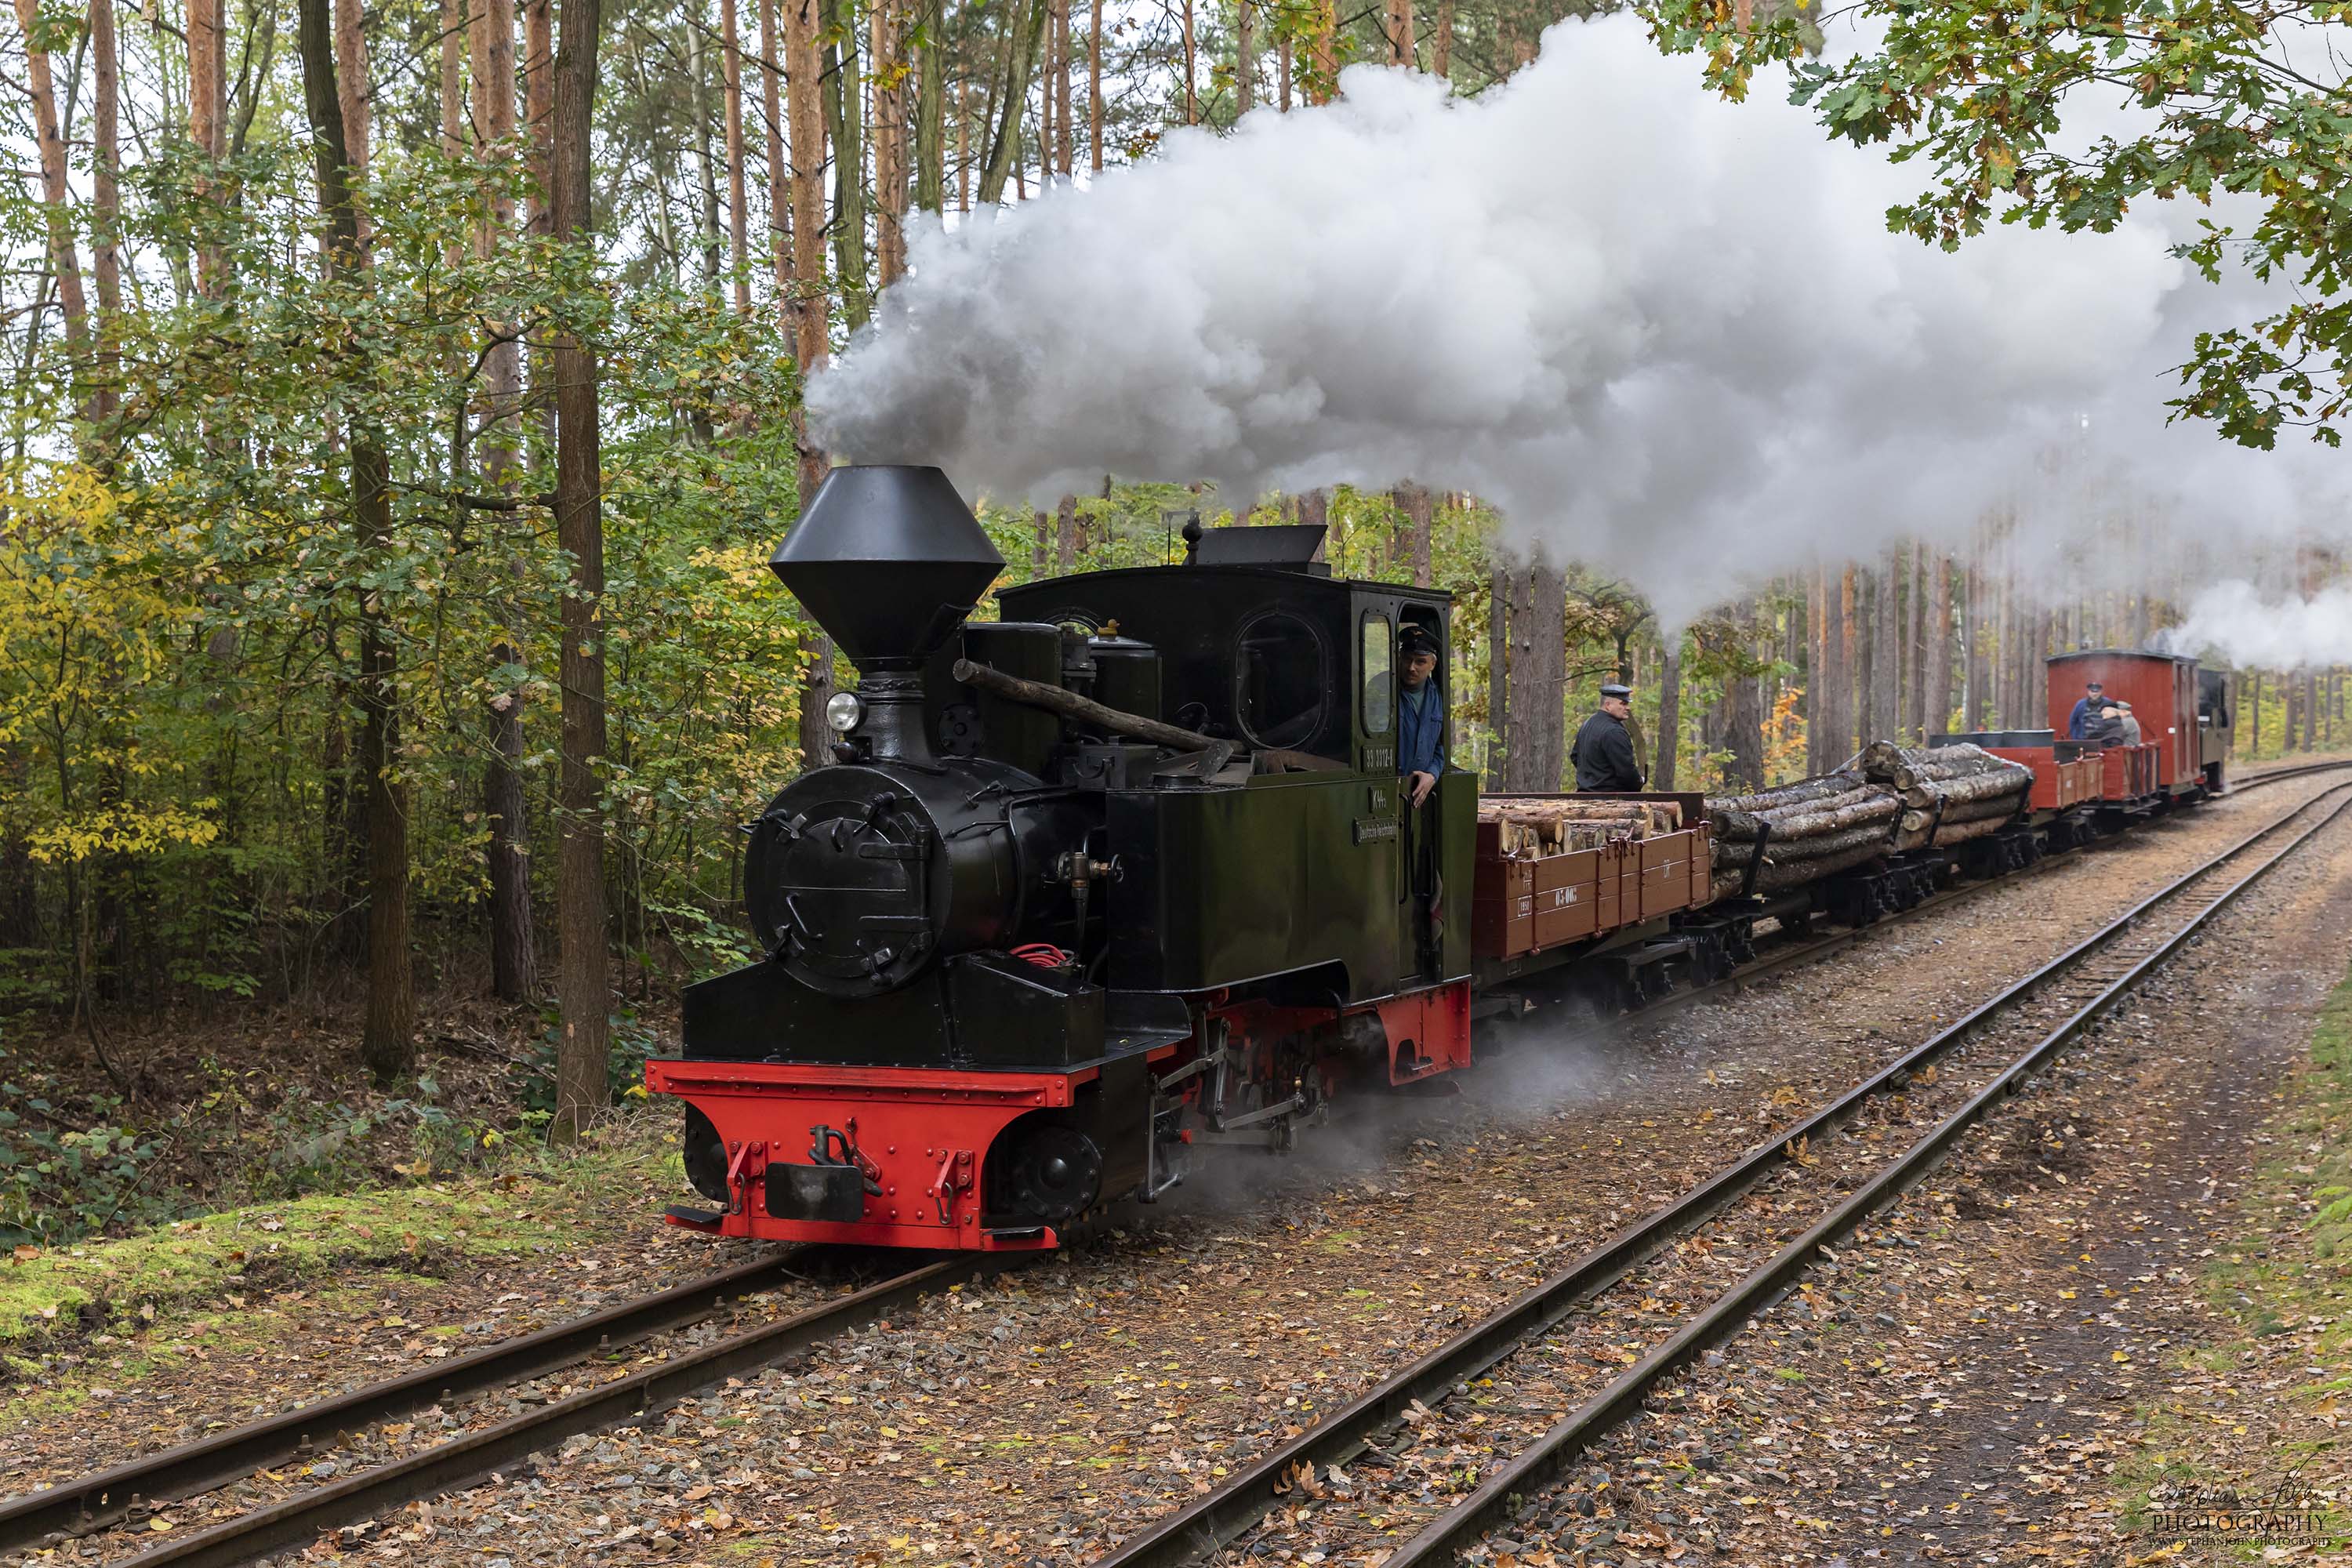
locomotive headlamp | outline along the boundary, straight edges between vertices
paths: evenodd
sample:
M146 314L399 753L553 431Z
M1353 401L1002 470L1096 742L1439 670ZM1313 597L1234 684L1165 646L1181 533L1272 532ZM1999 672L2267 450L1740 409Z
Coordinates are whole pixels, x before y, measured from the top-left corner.
M864 718L864 705L856 693L845 691L837 693L829 700L825 708L826 721L836 732L846 734L855 730Z

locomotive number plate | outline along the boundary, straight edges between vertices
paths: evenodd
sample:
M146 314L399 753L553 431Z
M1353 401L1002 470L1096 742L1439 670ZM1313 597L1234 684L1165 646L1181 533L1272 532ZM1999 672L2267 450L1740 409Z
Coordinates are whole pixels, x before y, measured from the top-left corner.
M1399 832L1399 823L1394 819L1356 819L1352 824L1354 841L1359 845L1370 842L1397 838Z

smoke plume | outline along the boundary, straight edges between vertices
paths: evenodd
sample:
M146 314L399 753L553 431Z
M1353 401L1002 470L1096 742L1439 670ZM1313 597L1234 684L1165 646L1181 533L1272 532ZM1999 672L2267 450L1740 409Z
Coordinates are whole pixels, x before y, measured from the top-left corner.
M2288 595L2269 599L2250 581L2233 579L2211 584L2193 600L2183 623L2163 634L2166 647L2234 666L2285 670L2352 663L2352 587L2334 586L2307 598Z
M1780 570L1869 554L1897 535L1953 542L1998 508L2057 550L2080 524L2083 479L2097 475L2105 516L2168 516L2261 540L2343 514L2336 483L2305 452L2246 453L2194 424L2167 427L2162 405L2195 329L2244 320L2252 284L2203 285L2167 248L2192 217L2155 203L2105 237L2000 228L1948 254L1885 232L1885 207L1916 191L1927 172L1835 143L1767 81L1741 106L1704 92L1693 61L1661 58L1630 15L1555 26L1537 62L1476 99L1454 99L1427 76L1367 67L1345 74L1340 101L1311 111L1250 114L1230 136L1178 132L1151 162L913 238L912 275L881 296L878 319L808 391L816 437L846 460L939 462L970 490L1038 501L1120 478L1213 481L1226 501L1342 482L1466 489L1498 506L1517 543L1625 574L1672 624Z

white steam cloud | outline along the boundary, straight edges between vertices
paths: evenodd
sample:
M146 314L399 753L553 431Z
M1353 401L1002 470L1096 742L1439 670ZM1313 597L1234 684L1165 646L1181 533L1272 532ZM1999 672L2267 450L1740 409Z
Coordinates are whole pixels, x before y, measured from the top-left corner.
M2214 584L2197 595L2181 624L2163 635L2167 647L2191 654L2216 658L2231 666L2285 670L2352 663L2352 587L2334 586L2307 598L2293 596L2268 598L2248 580L2233 579Z
M2210 289L2167 252L2182 215L2156 205L2106 237L2000 229L1950 255L1885 232L1885 207L1916 191L1927 172L1836 144L1769 82L1744 106L1706 93L1691 60L1662 58L1632 16L1554 26L1538 61L1477 100L1453 99L1426 76L1367 67L1347 72L1340 101L1315 111L1252 114L1229 136L1179 132L1154 160L1008 211L915 234L911 275L882 296L877 322L808 388L816 437L847 460L939 462L968 489L1038 501L1120 478L1213 481L1226 500L1342 482L1464 489L1496 503L1519 542L1626 574L1675 623L1778 571L1868 554L1898 535L1954 543L1990 509L2004 508L2052 551L2126 519L2168 519L2207 535L2281 539L2348 510L2312 454L2242 452L2195 424L2167 428L2162 404L2194 330L2245 319L2252 285ZM2086 478L2106 516L2082 515Z

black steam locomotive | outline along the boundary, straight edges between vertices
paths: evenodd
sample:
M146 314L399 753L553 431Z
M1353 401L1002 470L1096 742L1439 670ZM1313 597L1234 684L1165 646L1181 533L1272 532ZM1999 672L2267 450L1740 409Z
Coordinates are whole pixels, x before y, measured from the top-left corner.
M1468 1064L1471 1006L1469 921L1475 781L1448 774L1420 807L1404 801L1396 774L1394 652L1402 628L1415 625L1445 647L1450 603L1441 593L1329 577L1315 527L1190 528L1184 565L1097 573L1004 590L1002 622L967 619L1004 563L938 468L865 466L834 470L771 564L861 674L828 708L835 761L784 787L751 829L746 900L765 959L686 992L683 1058L647 1064L648 1087L688 1101L687 1172L718 1210L673 1209L673 1221L724 1234L927 1247L1036 1248L1111 1198L1156 1195L1180 1178L1187 1145L1241 1141L1281 1145L1349 1080L1402 1085Z

